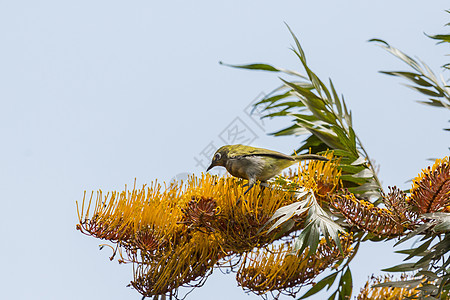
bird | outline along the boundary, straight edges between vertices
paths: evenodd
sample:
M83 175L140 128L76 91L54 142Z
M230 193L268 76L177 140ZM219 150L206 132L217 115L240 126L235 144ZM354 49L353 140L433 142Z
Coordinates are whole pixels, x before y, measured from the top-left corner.
M279 174L283 170L299 161L306 160L314 160L329 161L326 157L314 154L292 155L287 155L276 151L239 144L234 145L226 145L221 147L215 152L210 165L207 169L207 172L215 166L224 166L232 176L248 180L248 189L244 192L244 196L254 185L259 180L263 186L267 186L266 181Z

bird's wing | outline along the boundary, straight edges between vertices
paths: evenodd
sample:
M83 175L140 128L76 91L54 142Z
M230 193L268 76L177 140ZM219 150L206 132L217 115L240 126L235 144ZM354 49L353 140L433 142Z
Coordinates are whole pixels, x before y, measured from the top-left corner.
M233 151L233 157L236 158L248 156L267 156L277 158L286 159L291 161L295 161L295 158L289 155L288 155L275 151L262 148L257 148L253 147L249 148L248 146L235 145L237 146Z

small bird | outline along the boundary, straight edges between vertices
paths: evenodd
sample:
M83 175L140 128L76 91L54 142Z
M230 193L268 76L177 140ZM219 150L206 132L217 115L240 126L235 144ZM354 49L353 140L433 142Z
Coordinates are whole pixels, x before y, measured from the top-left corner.
M326 157L313 154L307 154L294 156L288 155L275 151L238 144L234 145L227 145L223 146L216 151L212 159L211 165L207 169L207 171L216 166L224 166L230 174L239 178L247 179L249 188L243 193L245 194L253 187L258 179L263 186L267 186L266 181L280 173L281 171L299 161L311 159L316 160L329 161Z

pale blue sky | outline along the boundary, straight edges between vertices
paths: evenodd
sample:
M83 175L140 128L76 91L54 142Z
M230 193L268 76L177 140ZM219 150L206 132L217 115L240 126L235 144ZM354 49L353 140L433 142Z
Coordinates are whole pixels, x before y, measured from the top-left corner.
M449 134L441 130L448 125L449 112L414 103L422 97L399 84L401 80L378 74L379 70L405 69L401 63L380 48L366 41L371 38L382 38L411 55L420 57L435 70L448 61L448 45L437 46L423 34L445 33L444 24L449 22L448 1L330 1L195 1L0 1L0 134L3 144L0 151L0 186L3 196L0 222L2 269L0 277L0 299L140 299L140 294L126 286L132 278L131 267L108 261L111 252L98 250L99 240L84 236L74 229L77 222L75 201L82 199L84 190L120 190L136 181L138 185L147 184L156 179L168 181L179 173L203 171L194 160L212 142L220 146L222 132L237 118L252 130L255 138L252 144L289 153L299 145L301 138L274 138L264 134L288 125L287 121L273 120L260 127L245 114L246 106L262 93L266 93L279 84L276 74L238 70L218 65L219 60L229 63L265 62L295 70L300 65L289 50L292 40L283 22L287 22L301 41L311 66L324 79L331 77L353 112L355 128L372 157L382 166L380 176L385 186L394 185L407 188L406 182L427 165L427 158L448 156ZM392 243L365 245L353 266L356 293L370 274L400 261L402 256L393 254ZM237 287L232 274L226 276L216 271L203 288L193 292L188 299L258 299L246 295Z

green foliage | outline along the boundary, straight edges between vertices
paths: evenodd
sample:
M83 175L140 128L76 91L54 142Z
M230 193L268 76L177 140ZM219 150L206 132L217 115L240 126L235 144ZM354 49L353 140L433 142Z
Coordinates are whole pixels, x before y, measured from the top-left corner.
M274 90L255 106L261 106L266 113L265 118L282 117L291 119L295 123L272 134L275 136L307 135L296 152L300 153L304 152L323 153L332 149L334 155L340 159L341 178L345 188L364 199L379 199L382 188L370 158L363 146L353 127L351 114L342 96L339 96L331 79L328 82L328 86L314 73L307 63L307 59L298 39L288 26L296 45L290 49L300 61L306 74L302 75L298 72L284 69L261 63L244 65L228 65L233 67L254 70L277 72L295 77L294 81L281 78L282 85ZM292 216L308 212L305 226L295 244L295 249L301 252L308 247L310 255L317 247L323 235L329 244L332 239L340 249L339 234L343 229L336 222L336 217L324 210L316 201L312 192L302 191L297 194L299 201L288 206L280 208L268 222L278 219L270 230L272 230L282 224L290 221ZM330 283L331 278L335 279L340 274L339 286L329 299L343 299L351 294L351 274L348 264L354 256L353 254L346 262L341 269L337 271L322 284L314 287L304 295L312 295ZM362 237L360 235L355 248L357 249Z
M373 287L386 287L415 288L420 291L417 299L447 299L450 289L450 259L449 255L450 251L450 231L449 227L450 219L450 214L446 213L425 214L424 216L433 220L424 224L412 232L398 243L402 243L410 238L422 235L419 246L415 248L399 251L396 252L400 253L407 254L406 260L416 259L416 261L411 263L405 263L382 270L388 272L414 272L414 279L408 280L386 282L379 284Z
M372 39L369 41L379 43L379 45L390 53L404 62L413 70L411 71L381 71L381 73L402 78L410 82L410 84L406 84L406 86L419 92L427 97L427 101L418 101L420 103L436 107L446 108L450 110L450 87L448 84L449 79L446 80L442 75L438 77L431 69L428 65L409 56L398 49L391 46L385 41L378 39ZM431 38L440 41L437 43L450 43L450 34L439 34L437 35L428 36ZM446 69L450 69L450 62L441 66ZM449 128L443 130L449 131ZM449 26L450 22L446 25Z
M266 64L230 65L229 66L251 70L274 71L296 77L296 80L279 79L284 83L255 105L262 107L267 113L263 118L274 117L287 117L295 123L272 134L276 136L307 135L296 152L298 153L307 152L320 153L332 149L335 156L341 157L341 168L343 172L342 179L349 190L367 199L374 197L378 198L382 189L372 162L361 141L354 131L351 114L343 98L339 96L331 80L329 80L329 87L315 74L309 66L304 52L296 36L288 26L297 47L291 49L303 66L306 76L298 72L275 67Z
M343 96L338 93L330 78L326 84L315 74L307 63L305 54L296 36L288 26L296 45L290 49L302 64L304 74L262 63L242 65L228 65L236 68L274 72L295 77L280 78L282 84L255 105L261 107L265 113L264 118L282 117L291 120L292 124L273 133L274 136L304 136L296 152L324 153L331 150L339 160L343 186L358 199L371 201L375 206L381 202L382 188L371 159L355 131L352 121L352 115L345 102ZM384 270L390 272L415 272L414 279L381 283L378 287L398 287L415 288L420 291L420 299L431 299L442 296L448 295L450 287L450 213L434 213L420 216L415 226L398 244L412 238L421 237L419 245L415 248L397 251L407 255L406 261L415 260ZM305 226L295 244L295 249L299 252L309 248L310 253L315 251L321 237L325 237L329 244L332 239L339 246L339 234L347 228L339 217L318 204L312 192L300 189L297 193L298 202L280 208L266 224L276 220L269 231L283 225L287 232L292 226L292 217L307 213ZM413 69L409 71L383 71L382 73L406 79L410 83L406 85L426 96L428 100L420 102L428 105L450 109L450 86L442 76L438 77L425 63L416 60L379 39L371 39L387 51L403 61ZM329 290L339 276L339 286L328 299L347 299L351 296L352 280L349 264L357 253L360 243L367 240L382 241L383 238L359 231L353 234L354 248L351 256L337 263L332 273L319 281L299 299L305 299L325 289ZM450 43L450 34L442 34L429 37L443 43ZM443 68L450 69L450 64L444 64Z

